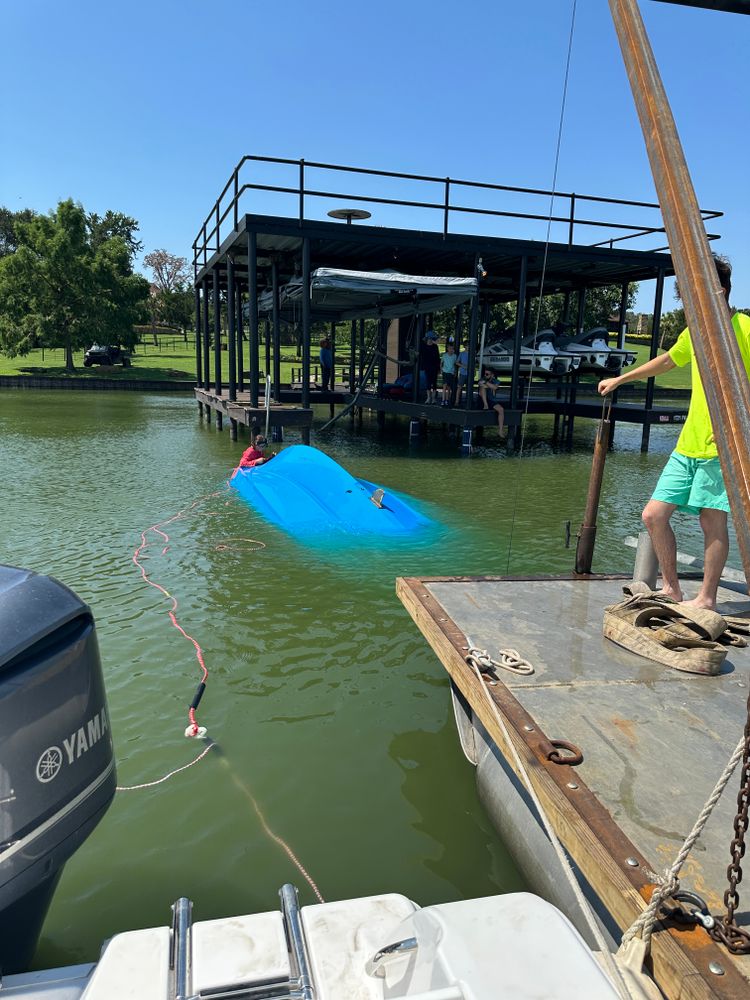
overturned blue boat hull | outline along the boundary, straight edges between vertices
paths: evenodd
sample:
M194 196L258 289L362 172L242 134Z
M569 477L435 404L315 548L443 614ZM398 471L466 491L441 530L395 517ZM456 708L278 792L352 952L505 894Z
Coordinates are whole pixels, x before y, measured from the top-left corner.
M351 535L377 537L406 538L430 526L432 522L393 493L384 491L379 507L371 498L379 488L376 484L354 477L323 452L304 445L297 445L284 450L271 461L258 467L236 470L231 480L232 487L264 517L293 534L307 537L339 531Z

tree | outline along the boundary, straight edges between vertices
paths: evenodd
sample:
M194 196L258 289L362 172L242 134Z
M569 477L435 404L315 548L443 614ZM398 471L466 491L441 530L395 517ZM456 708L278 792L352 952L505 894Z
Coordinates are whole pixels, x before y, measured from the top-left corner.
M684 309L680 308L669 312L662 314L660 322L660 345L662 349L669 350L675 343L679 335L686 326Z
M187 259L173 255L163 249L158 249L151 252L144 257L144 264L153 271L153 282L160 292L171 292L183 290L190 285L190 275Z
M68 200L60 203L55 211L15 225L18 241L18 249L0 260L0 348L11 356L26 353L39 343L65 349L67 370L73 371L73 350L88 346L94 338L107 343L133 343L132 324L137 316L139 304L148 297L148 282L141 276L132 274L130 250L122 236L109 237L92 246L86 213L81 205Z
M187 259L174 255L163 249L157 249L144 256L144 263L152 271L153 279L151 302L153 320L163 323L179 327L187 341L186 330L192 321L194 302Z
M32 221L36 213L30 209L22 209L15 212L4 206L0 206L0 258L15 252L18 246L18 240L16 232L16 224Z
M134 236L140 228L137 220L122 213L107 210L102 218L97 213L87 213L86 219L89 241L92 250L97 251L102 244L115 237L122 239L128 250L129 263L131 268L135 257L143 248L143 243Z

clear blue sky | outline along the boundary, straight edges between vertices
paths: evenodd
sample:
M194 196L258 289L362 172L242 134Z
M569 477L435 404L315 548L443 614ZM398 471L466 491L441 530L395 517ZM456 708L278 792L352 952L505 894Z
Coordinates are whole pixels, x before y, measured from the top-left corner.
M197 3L193 0L130 0L126 3L28 1L4 5L4 84L0 128L0 203L46 211L67 196L100 213L110 207L138 218L146 250L162 247L186 257L199 226L239 157L245 153L284 156L544 188L551 188L572 0L533 0L460 4L436 0L379 0L377 4L286 2ZM735 305L750 307L750 212L748 208L750 18L641 0L641 5L678 125L701 205L725 211L716 248L729 255L735 268ZM606 0L579 0L557 188L648 201L656 196ZM651 309L653 289L645 285L638 306ZM388 223L387 213L375 208L373 222ZM273 204L258 200L256 210L273 210ZM668 291L664 309L676 307Z

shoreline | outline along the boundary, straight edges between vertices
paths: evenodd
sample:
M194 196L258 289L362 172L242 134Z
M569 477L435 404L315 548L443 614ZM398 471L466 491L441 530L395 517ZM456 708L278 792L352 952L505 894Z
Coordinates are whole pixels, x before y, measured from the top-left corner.
M22 375L0 375L0 389L42 389L101 390L151 391L162 392L167 391L192 393L195 387L195 380L162 380L131 378L126 379L106 377L46 376Z

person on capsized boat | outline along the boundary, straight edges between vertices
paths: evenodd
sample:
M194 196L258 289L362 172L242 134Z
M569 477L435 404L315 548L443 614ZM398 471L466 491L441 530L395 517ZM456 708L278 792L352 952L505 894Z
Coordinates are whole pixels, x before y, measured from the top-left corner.
M661 570L664 595L681 602L683 597L676 566L676 542L670 519L676 509L699 516L704 538L705 559L704 578L698 594L689 604L715 611L717 591L728 553L727 517L730 508L722 475L705 395L696 363L688 329L684 329L669 351L632 370L599 383L598 392L604 396L629 381L650 378L691 362L692 393L688 414L677 444L662 473L652 497L644 509L642 517L650 535ZM746 373L750 379L750 317L731 309L729 302L731 287L731 264L724 258L714 255L718 275L732 319L732 324L740 349Z
M273 458L275 453L265 456L264 451L267 446L267 441L263 433L256 435L251 446L244 452L240 460L239 468L250 468L258 466L268 462Z

